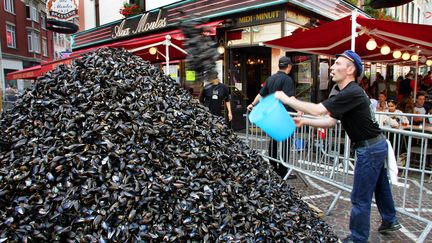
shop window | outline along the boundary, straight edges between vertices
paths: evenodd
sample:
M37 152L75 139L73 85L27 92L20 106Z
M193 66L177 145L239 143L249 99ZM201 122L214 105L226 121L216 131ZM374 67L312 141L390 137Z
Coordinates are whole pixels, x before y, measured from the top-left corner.
M14 13L14 0L4 0L4 7L7 12Z
M313 82L312 75L312 62L311 55L299 55L297 56L292 56L291 58L294 64L291 74L293 77L295 82L297 83L296 88L296 97L304 101L311 101L311 90Z
M14 25L6 24L6 32L7 46L10 48L16 48L16 29Z

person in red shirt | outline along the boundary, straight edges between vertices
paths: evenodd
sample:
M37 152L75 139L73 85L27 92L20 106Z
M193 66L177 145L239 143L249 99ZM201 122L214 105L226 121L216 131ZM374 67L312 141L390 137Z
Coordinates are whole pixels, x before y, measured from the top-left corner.
M430 89L432 86L432 71L428 71L428 74L424 77L423 81L423 85L427 87L427 89Z

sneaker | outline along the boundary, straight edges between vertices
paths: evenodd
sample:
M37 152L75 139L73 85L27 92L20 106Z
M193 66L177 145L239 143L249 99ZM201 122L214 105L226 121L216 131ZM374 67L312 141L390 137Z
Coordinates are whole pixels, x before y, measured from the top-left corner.
M393 231L398 230L402 227L400 223L397 221L396 220L393 224L383 221L381 225L378 229L378 232L383 234L386 233Z

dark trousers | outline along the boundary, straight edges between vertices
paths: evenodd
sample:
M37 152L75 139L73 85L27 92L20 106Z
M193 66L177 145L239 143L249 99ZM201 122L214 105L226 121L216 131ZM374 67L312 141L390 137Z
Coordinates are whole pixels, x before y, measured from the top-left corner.
M383 140L371 145L355 149L357 157L355 166L353 186L351 194L351 198L352 208L350 218L351 239L355 242L367 242L369 236L370 226L370 218L371 206L373 194L375 194L375 201L383 221L392 224L397 221L395 207L387 174L384 164L387 154L387 143L385 139L381 139Z
M281 153L283 160L283 161L287 162L289 161L290 151L290 141L289 139L281 142L279 143L282 143L281 147L282 151L278 154L279 147L277 146L279 146L278 142L272 139L271 140L269 144L269 156L276 159L277 160L279 160L279 156ZM283 165L278 162L271 160L270 161L271 165L272 165L274 170L279 176L283 178L289 170Z

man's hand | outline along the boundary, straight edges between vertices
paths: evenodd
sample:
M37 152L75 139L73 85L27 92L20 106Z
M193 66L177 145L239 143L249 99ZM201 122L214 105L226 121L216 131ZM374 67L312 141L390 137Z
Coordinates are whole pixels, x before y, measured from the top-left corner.
M301 117L294 117L293 119L296 126L299 127L303 126L305 124L305 120Z
M250 111L253 109L254 105L252 104L251 104L247 106L247 110Z
M282 103L287 104L288 104L289 99L291 98L289 97L282 91L276 91L275 94L275 98L280 100Z
M228 115L228 120L231 121L232 121L232 119L233 117L231 112L229 112Z

